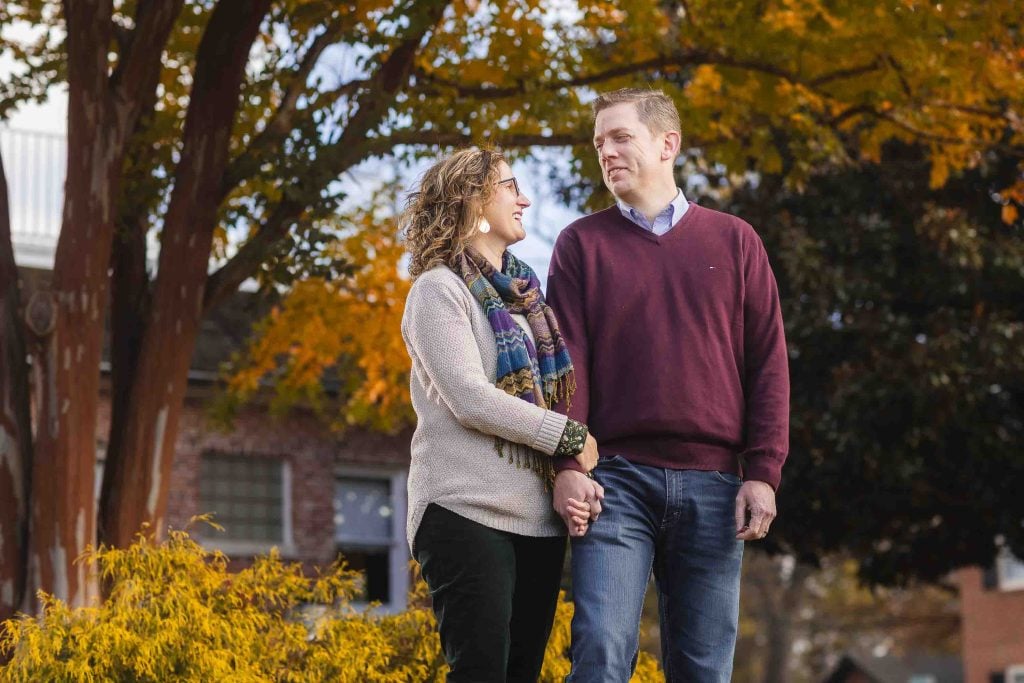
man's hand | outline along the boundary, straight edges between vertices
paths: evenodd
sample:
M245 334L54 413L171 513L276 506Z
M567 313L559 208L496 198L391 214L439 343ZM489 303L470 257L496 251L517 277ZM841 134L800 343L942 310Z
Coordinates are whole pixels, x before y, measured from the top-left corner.
M743 483L737 495L735 506L736 539L746 541L759 540L767 535L771 524L776 516L776 507L775 492L768 483L752 480Z
M588 434L585 443L583 450L575 456L576 462L588 473L596 467L598 460L598 448L597 443L592 435Z
M556 476L553 495L553 507L565 523L571 536L577 537L585 535L591 521L596 521L601 511L601 501L604 496L603 488L594 480L575 470L564 470Z

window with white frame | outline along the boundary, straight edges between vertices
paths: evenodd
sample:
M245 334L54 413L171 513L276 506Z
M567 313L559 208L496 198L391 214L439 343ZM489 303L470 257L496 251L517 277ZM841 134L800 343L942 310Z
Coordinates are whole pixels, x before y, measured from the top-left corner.
M1014 555L1004 548L1000 553L996 560L996 571L1000 590L1008 591L1013 590L1024 590L1024 561Z
M364 599L369 602L380 602L386 611L399 611L405 608L409 581L408 556L405 538L405 473L346 468L339 471L336 478L334 500L334 524L336 548L351 568L364 574Z
M1005 674L1005 683L1024 683L1024 664L1017 664L1019 665L1014 665L1007 668Z
M290 513L290 470L286 461L276 458L249 455L208 452L202 454L200 463L199 492L200 512L212 513L214 522L225 529L221 534L205 533L211 544L227 552L259 553L277 545L287 555L293 547Z

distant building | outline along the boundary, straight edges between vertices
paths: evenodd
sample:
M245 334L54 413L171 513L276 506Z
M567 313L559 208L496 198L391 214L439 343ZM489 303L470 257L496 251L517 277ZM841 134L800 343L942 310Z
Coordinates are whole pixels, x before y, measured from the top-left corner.
M876 657L868 654L849 653L843 656L833 673L825 679L824 683L964 683L961 661L955 656L939 656L920 654L911 654L903 657L893 656Z
M240 292L203 321L190 369L188 389L179 427L166 523L180 529L195 515L212 512L223 533L200 524L192 531L208 547L224 550L238 566L276 546L284 559L326 567L342 552L353 568L366 572L366 599L380 601L388 612L405 609L409 581L409 555L405 538L406 482L411 431L391 437L354 429L340 437L315 417L300 412L275 420L257 403L242 410L232 430L226 433L211 428L204 409L215 388L220 364L243 345L260 313L256 296ZM9 186L13 245L26 293L50 277L61 219L66 156L65 137L56 134L19 132L0 127L0 140ZM109 433L110 403L106 390L110 367L102 364L104 386L97 427L97 452L102 459ZM98 474L102 474L103 460L97 463Z
M962 650L966 679L970 683L1024 683L1024 562L1004 550L989 569L973 568L962 569L958 574L961 599L962 627Z

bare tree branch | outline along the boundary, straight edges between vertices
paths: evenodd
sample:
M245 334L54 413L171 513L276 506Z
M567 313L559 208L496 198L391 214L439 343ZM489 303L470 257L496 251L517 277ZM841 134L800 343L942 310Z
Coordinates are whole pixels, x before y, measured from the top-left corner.
M549 92L592 85L630 74L671 67L714 65L738 68L774 76L795 84L800 84L816 89L822 85L871 72L881 68L880 59L865 65L833 71L809 80L794 72L776 65L756 60L736 58L720 51L701 49L686 49L646 60L620 65L597 72L566 79L545 82L528 88L532 91L539 90ZM460 96L481 99L500 99L524 95L528 89L525 83L504 87L484 85L465 85L418 69L414 74L416 78L426 84L436 84L453 91Z
M161 57L175 22L181 10L183 0L140 0L135 14L135 28L126 34L115 27L115 34L119 35L123 46L115 72L111 76L112 91L118 104L128 104L129 108L122 120L119 132L122 145L134 128L134 120L140 113L141 103L153 100L148 95L157 85L161 68Z
M416 146L437 146L442 147L465 146L476 144L481 141L467 134L457 132L428 130L418 131L399 130L385 136L373 138L366 141L368 156L377 156L386 154L398 145ZM506 147L522 148L535 146L552 147L564 147L590 143L591 139L589 131L581 130L577 132L570 132L545 134L498 134L491 142Z
M912 89L904 74L902 66L899 63L892 55L886 54L884 57L885 61L890 65L900 81L901 87L908 99L913 99L914 97Z
M255 273L292 227L305 208L302 204L285 200L278 204L250 240L244 243L230 260L215 272L209 276L204 294L203 306L204 312L210 311L234 293L240 284Z
M843 80L870 73L879 70L881 67L880 58L861 66L842 69L827 73L808 81L808 85L814 88L818 88L838 80Z
M342 29L342 21L336 20L327 26L324 31L315 38L296 69L292 73L285 88L280 104L262 131L252 139L248 147L231 162L221 183L221 198L226 197L243 180L252 176L259 164L259 159L265 151L280 145L293 128L293 122L301 95L305 92L306 82L324 51L337 40Z
M980 107L968 106L945 102L930 102L927 106L939 109L943 109L990 119L995 120L1010 121L1004 111L993 109L985 109Z
M125 546L145 521L159 525L166 508L167 489L173 458L157 456L158 467L153 468L152 451L172 453L174 435L185 391L188 365L200 321L199 311L219 201L219 182L227 166L230 137L239 104L240 87L249 53L272 0L221 0L214 7L197 49L193 84L182 136L182 145L163 227L158 273L152 297L152 309L159 312L147 318L130 387L120 436L116 441L122 450L110 464L116 465L105 479L99 514L100 541Z
M323 178L334 178L369 156L367 152L367 135L385 119L395 95L408 81L411 70L424 38L440 20L447 5L447 0L424 0L411 7L406 13L409 23L407 31L383 62L355 102L355 112L337 141L324 151L320 158L331 171L323 174ZM207 311L235 291L242 282L253 274L306 208L302 203L287 198L271 211L270 217L236 255L208 278L203 300L203 310ZM309 189L306 193L323 191L323 187Z
M3 162L0 157L0 368L4 368L0 375L0 423L6 436L6 456L0 459L0 524L5 541L0 547L0 584L12 588L0 597L0 620L11 618L24 605L28 551L29 517L29 502L33 454L32 443L28 375L19 288L19 278L15 261L11 233L8 188Z
M873 106L864 104L849 107L837 115L827 120L826 123L831 127L836 128L846 121L857 116L864 115L873 115L877 113L876 109Z

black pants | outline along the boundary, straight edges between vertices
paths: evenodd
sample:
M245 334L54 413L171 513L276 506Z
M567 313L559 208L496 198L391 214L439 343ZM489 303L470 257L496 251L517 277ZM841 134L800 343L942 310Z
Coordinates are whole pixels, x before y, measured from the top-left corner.
M415 539L416 557L431 594L445 656L451 670L448 676L448 683L534 683L539 676L556 606L566 543L564 537L529 537L496 530L465 518L435 504L430 504L426 509Z

